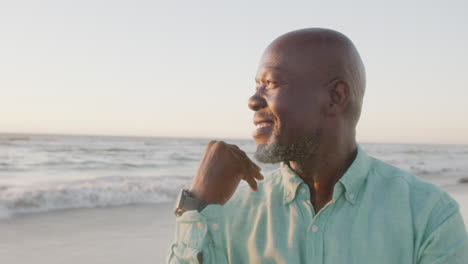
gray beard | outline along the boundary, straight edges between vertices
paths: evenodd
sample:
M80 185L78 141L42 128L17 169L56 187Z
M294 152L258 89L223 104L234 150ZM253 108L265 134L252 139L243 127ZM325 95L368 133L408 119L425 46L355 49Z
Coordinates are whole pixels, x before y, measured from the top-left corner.
M281 145L278 141L276 135L273 141L266 144L259 144L255 153L254 158L258 161L264 163L269 163L274 164L274 163L294 161L299 162L304 161L311 158L316 152L320 143L321 133L317 131L317 133L308 137L302 137L297 140L289 145Z

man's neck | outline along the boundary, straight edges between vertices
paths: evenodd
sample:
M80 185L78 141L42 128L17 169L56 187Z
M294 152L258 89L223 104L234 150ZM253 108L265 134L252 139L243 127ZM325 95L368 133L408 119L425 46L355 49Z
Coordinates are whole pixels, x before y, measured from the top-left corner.
M307 160L301 161L291 161L289 162L291 169L295 171L302 180L309 186L311 201L317 214L332 198L334 186L344 174L356 157L357 151L356 141L353 141L347 144L342 144L330 146L323 146L314 156Z

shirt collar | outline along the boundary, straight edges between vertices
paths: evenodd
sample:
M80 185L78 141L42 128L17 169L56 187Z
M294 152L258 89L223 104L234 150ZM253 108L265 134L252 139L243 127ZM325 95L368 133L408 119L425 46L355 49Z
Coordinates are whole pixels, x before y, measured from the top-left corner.
M281 169L282 179L284 190L284 195L283 200L284 204L286 204L294 200L296 195L297 187L298 189L299 185L303 183L303 180L297 175L295 171L291 169L288 162L281 162Z
M353 204L358 200L358 196L360 192L361 187L366 180L370 169L372 160L362 148L357 144L357 154L355 159L351 165L339 181L342 183L345 188L345 196L348 201Z
M333 195L333 199L336 200L341 194L343 188L339 185L343 185L345 193L345 199L354 205L358 197L360 188L367 178L371 163L371 159L358 144L357 146L357 154L353 162L335 186ZM280 166L282 175L282 181L284 189L284 194L283 201L285 205L295 199L298 187L303 183L303 180L299 177L295 171L291 169L288 162L281 162Z

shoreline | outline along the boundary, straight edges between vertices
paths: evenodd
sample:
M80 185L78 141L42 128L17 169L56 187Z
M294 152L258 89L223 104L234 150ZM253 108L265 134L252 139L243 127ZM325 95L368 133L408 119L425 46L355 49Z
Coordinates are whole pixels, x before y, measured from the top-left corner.
M76 209L67 209L40 213L15 215L6 219L0 220L0 255L4 263L30 264L83 263L121 264L135 262L138 258L138 264L145 264L164 263L175 233L175 217L172 212L174 203L167 203ZM460 209L466 227L468 223L468 184L458 184L442 187L460 204Z

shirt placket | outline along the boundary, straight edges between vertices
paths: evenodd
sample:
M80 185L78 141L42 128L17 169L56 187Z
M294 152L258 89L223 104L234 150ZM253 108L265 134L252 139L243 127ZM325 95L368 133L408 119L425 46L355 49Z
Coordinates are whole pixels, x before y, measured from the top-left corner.
M306 259L310 260L314 263L323 263L324 249L324 233L326 226L328 218L332 212L335 204L333 200L326 204L318 214L315 213L312 203L310 201L310 196L306 194L306 190L303 185L299 191L300 195L299 201L302 205L305 212L305 217L310 216L311 221L307 227L306 238L307 243L306 244L307 248L306 252L307 256Z

